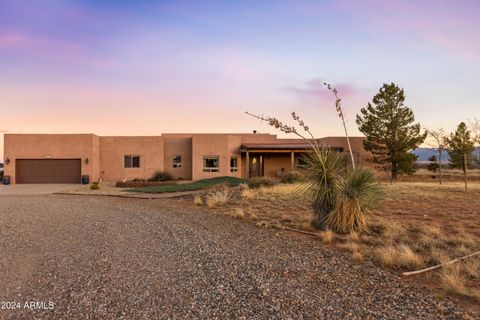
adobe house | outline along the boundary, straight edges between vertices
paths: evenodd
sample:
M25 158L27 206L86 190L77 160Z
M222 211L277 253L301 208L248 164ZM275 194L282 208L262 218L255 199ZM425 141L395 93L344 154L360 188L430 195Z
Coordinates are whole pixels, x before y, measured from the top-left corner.
M302 155L308 147L307 143L300 139L279 139L276 135L256 133L249 134L163 134L159 136L98 136L94 134L4 134L4 152L5 174L11 177L11 183L80 183L82 175L88 175L91 181L107 180L114 181L129 179L148 179L157 171L167 171L177 179L196 180L221 176L232 176L242 178L261 176L278 177L289 171L298 169L303 167ZM363 163L371 156L363 150L362 137L352 137L351 142L357 163ZM342 150L348 150L345 137L328 137L319 139L322 144Z

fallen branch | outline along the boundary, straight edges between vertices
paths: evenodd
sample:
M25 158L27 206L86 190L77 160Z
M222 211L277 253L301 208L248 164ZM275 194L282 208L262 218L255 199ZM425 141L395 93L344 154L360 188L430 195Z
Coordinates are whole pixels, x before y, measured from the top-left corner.
M458 258L455 259L448 262L430 267L423 269L415 271L407 272L402 273L403 276L407 276L419 274L429 271L433 270L452 264L471 257L478 255L480 255L480 251L478 251L471 254Z
M313 232L306 231L292 228L284 226L282 226L281 229L286 230L292 231L300 233L314 236L321 237L321 234Z

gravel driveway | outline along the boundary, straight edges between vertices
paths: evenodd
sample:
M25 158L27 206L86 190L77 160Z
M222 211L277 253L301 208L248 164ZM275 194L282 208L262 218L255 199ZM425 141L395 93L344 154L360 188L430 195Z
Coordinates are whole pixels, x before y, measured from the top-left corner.
M368 264L355 264L325 248L317 241L309 239L302 240L287 234L277 235L275 230L258 228L247 222L206 212L199 208L179 206L174 200L148 200L85 196L48 195L44 196L0 196L0 269L0 301L20 302L20 310L0 310L0 318L22 318L29 317L54 318L149 319L154 318L281 319L418 319L461 318L461 312L450 302L438 302L432 295L400 283L396 277ZM33 302L34 310L25 308L25 303Z

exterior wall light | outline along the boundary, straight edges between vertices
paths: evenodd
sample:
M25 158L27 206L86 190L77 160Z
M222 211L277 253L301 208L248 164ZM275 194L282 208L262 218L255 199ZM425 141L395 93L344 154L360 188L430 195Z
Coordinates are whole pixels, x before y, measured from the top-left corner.
M49 155L46 155L45 158L51 158L53 156Z
M84 163L88 165L89 161L88 157L87 159L86 157L84 162L86 162Z
M5 159L5 164L9 165L8 164L10 163L10 159L8 158Z

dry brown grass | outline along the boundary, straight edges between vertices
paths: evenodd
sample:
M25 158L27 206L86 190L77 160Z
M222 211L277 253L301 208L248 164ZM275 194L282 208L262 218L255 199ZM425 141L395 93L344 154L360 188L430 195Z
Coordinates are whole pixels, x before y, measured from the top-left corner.
M387 245L385 246L376 248L374 251L375 256L378 261L383 265L387 267L391 267L395 265L396 263L396 258L397 252L396 248L392 245Z
M460 266L457 264L445 267L444 267L441 274L441 278L444 289L448 292L465 296L468 296L468 290L466 286L466 277L462 274Z
M213 189L207 193L205 202L208 208L213 208L222 205L226 204L230 199L231 195L229 190L228 187L221 187Z
M241 208L234 208L234 209L231 213L230 211L230 216L231 216L238 219L243 219L245 218L245 214L243 209Z
M412 268L418 268L423 266L423 261L421 256L420 256L411 249L408 245L404 244L402 244L397 248L398 252L397 259L397 264L402 267Z
M468 261L467 261L463 264L464 268L465 271L468 277L472 279L480 280L480 258L474 258Z
M199 194L195 194L193 200L195 205L199 206L203 204L203 202L201 196Z
M325 231L321 231L320 234L322 241L327 244L332 243L334 239L335 235L333 231L329 230L323 230Z
M472 253L480 249L480 216L478 210L480 206L480 183L471 183L467 195L463 191L463 185L459 183L446 183L441 186L435 183L403 183L383 184L382 188L386 197L368 219L368 232L354 233L346 235L347 242L358 244L358 250L354 251L348 248L354 260L358 261L371 257L382 265L406 271L442 263L451 259ZM239 201L231 205L243 207L246 218L259 221L265 221L264 225L279 224L294 228L311 231L312 210L310 205L296 193L297 185L279 185L251 190L243 186L239 189ZM468 280L465 285L470 291L470 297L480 286L476 268L466 261L461 263L462 273ZM337 236L332 231L320 232L324 244L343 245L345 237ZM426 281L437 282L441 272L437 271ZM225 212L229 210L227 205Z

